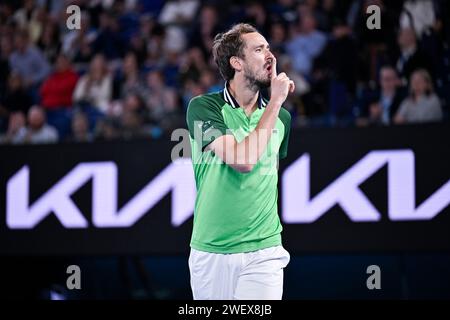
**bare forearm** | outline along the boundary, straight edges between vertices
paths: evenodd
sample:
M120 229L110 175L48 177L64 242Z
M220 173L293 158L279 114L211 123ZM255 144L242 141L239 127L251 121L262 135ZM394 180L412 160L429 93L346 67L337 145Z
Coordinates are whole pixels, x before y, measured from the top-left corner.
M237 163L252 166L256 164L266 149L270 139L278 117L279 112L281 107L281 103L273 101L270 101L256 128L241 142L235 144L235 152Z
M236 170L242 172L248 172L252 170L265 151L272 135L282 104L285 100L289 92L294 92L295 88L294 82L290 80L285 73L276 74L276 60L274 59L272 70L271 87L271 98L262 115L256 128L246 137L239 143L233 135L225 135L212 142L207 148L214 151L216 155L222 159L227 164Z

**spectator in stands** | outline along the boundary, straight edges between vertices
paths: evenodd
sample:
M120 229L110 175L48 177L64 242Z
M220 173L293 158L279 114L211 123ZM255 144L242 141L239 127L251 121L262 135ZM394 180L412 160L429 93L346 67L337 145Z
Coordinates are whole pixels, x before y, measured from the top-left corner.
M175 90L167 86L164 81L163 75L160 70L155 70L148 73L147 78L147 88L144 94L144 99L147 103L147 108L148 108L151 120L153 123L158 124L162 122L166 119L167 115L171 113L176 112L178 103L177 96Z
M396 68L398 73L402 79L405 85L407 80L411 78L411 75L416 69L423 68L431 72L432 68L426 54L419 50L417 42L416 35L414 29L410 28L404 28L399 31L398 38L398 44L400 49L400 53L396 63Z
M45 112L43 108L39 106L35 105L29 110L28 115L28 124L24 133L18 140L17 142L22 143L30 143L34 144L47 143L54 143L58 141L58 134L57 130L53 127L47 124Z
M303 113L301 100L310 90L310 86L309 84L302 75L294 71L292 67L292 61L288 55L282 55L277 58L277 66L278 72L284 72L289 75L289 77L295 84L295 89L294 94L288 96L284 102L283 107L288 110L291 114L296 115Z
M208 66L204 56L201 50L197 47L191 47L183 56L183 58L180 64L180 81L183 83L189 79L198 80L202 71L208 68Z
M353 122L353 111L351 105L355 93L357 74L357 68L356 64L358 53L357 47L351 29L343 22L337 21L332 27L332 32L329 36L327 43L321 54L315 59L313 72L309 79L312 90L304 98L306 115L311 115L315 118L313 122L326 123L331 119L331 124L347 125L348 123Z
M142 117L140 117L138 113L130 110L125 110L120 119L121 123L121 137L125 139L139 138L144 137L150 137L151 131L147 130L144 124Z
M60 54L57 58L54 71L42 85L41 90L42 106L48 110L56 110L62 108L70 108L72 105L72 96L78 79L78 75L72 68L69 58L65 54Z
M120 137L120 126L117 120L111 117L106 117L98 120L96 124L95 133L95 139L98 141L109 141L117 139Z
M70 138L69 136L69 141L76 142L89 142L93 141L93 136L89 131L89 124L87 116L84 113L80 112L75 112L73 115L71 125L72 132Z
M20 8L17 9L14 14L12 18L13 20L17 25L20 29L24 29L28 27L30 21L34 10L35 10L35 1L33 0L24 0L23 3Z
M196 96L206 93L207 88L204 87L202 83L192 78L187 78L185 82L184 80L183 87L182 97L183 105L183 110L185 110L186 111L190 100Z
M380 85L380 90L376 97L375 101L369 105L369 124L380 124L389 125L394 117L401 103L405 96L400 86L401 84L395 69L389 66L385 66L381 68L379 77Z
M49 20L46 24L40 37L37 42L37 47L41 50L48 61L53 64L56 60L60 51L61 47L60 34L59 29L57 24Z
M21 29L15 36L15 49L10 56L9 62L12 70L16 71L21 75L25 82L26 87L35 87L36 89L47 76L51 69L49 64L42 52L37 48L29 43L29 36L27 31Z
M23 141L26 134L26 117L24 113L20 112L14 112L10 114L7 132L1 140L2 143L8 143L17 144Z
M62 51L67 55L72 58L75 63L87 63L91 61L93 54L91 46L92 42L96 39L97 33L95 29L91 27L91 20L89 14L86 12L81 12L80 23L80 29L76 29L72 30L63 36L62 41Z
M295 8L296 2L295 0L275 0L277 1L272 1L268 3L268 10L275 19L278 19L286 22L289 23L293 22L296 18L297 16Z
M60 137L62 139L70 132L70 121L73 103L72 100L74 90L78 79L78 74L72 69L70 59L63 54L60 54L57 59L54 71L43 84L40 91L41 97L41 105L46 109L48 122L57 129Z
M132 52L135 56L137 61L137 65L141 66L142 65L143 65L147 56L147 44L143 37L143 36L138 33L135 34L130 37L129 50L129 52Z
M128 52L125 56L123 60L122 67L114 81L115 92L114 97L117 98L124 98L128 92L141 92L143 89L143 85L141 80L140 75L136 54L132 52Z
M9 115L13 113L20 112L26 115L32 104L32 100L30 96L23 86L23 81L21 77L18 73L12 72L8 78L8 84L6 90L4 94L0 99L0 122L6 123Z
M272 50L278 59L279 72L288 70L296 83L296 93L285 101L296 125L320 126L353 124L355 115L366 124L386 125L392 122L408 89L399 85L399 78L405 86L415 70L425 68L431 75L436 92L442 99L442 111L446 114L449 104L448 50L450 5L441 0L411 0L397 1L375 0L279 0L259 3L251 0L241 5L234 1L216 2L193 0L153 1L78 1L81 8L81 29L68 30L66 26L66 3L60 0L7 0L0 3L0 132L6 132L11 121L16 124L13 128L20 128L20 116L9 117L20 110L24 119L32 104L40 104L46 111L47 122L58 130L59 140L63 140L75 125L83 133L83 117L72 113L80 110L87 119L89 130L98 127L98 138L109 139L123 136L123 125L134 136L135 125L152 125L150 132L155 137L183 124L182 114L193 96L217 90L221 80L217 78L217 67L209 53L215 34L238 21L249 20L271 35L268 39ZM70 98L69 82L74 83L75 74L72 70L63 81L60 77L58 56L60 51L69 57L76 71L81 77ZM367 29L368 5L377 5L381 11L381 30ZM53 116L64 112L64 126ZM434 100L425 94L412 102ZM396 68L380 68L388 63ZM150 5L157 11L143 10ZM134 108L142 103L141 96L145 107ZM56 71L49 76L52 66Z
M131 91L124 97L123 102L123 106L122 111L124 112L129 111L134 112L140 115L142 119L147 119L147 114L148 112L145 101L142 98L139 93Z
M17 10L13 16L13 20L18 26L21 29L27 30L30 36L31 43L35 43L40 36L44 25L45 14L45 10L37 1L31 0L25 0L22 7Z
M166 36L166 32L165 27L159 24L155 24L151 29L151 33L149 38L147 41L147 55L144 66L148 70L160 66L164 64L165 56L165 50L164 45Z
M107 113L112 97L112 78L109 72L104 56L98 53L91 62L88 73L82 76L77 83L75 89L73 98L75 103L84 105L89 107L94 108L103 113Z
M122 58L125 52L126 48L126 43L122 38L120 34L120 29L117 17L113 12L101 12L100 17L100 24L98 34L95 40L92 44L94 54L101 53L108 60L118 59Z
M306 12L300 17L299 24L299 32L286 44L286 49L292 61L294 70L299 73L305 76L309 76L313 66L314 59L321 53L325 46L327 41L326 35L316 29L316 20L312 14Z
M395 117L395 124L410 123L420 123L441 121L443 117L440 100L438 96L434 93L432 81L430 74L425 69L419 69L412 74L410 82L410 96L403 101Z
M221 31L220 21L218 15L216 7L211 5L204 5L200 10L198 21L194 26L191 32L189 47L195 47L199 48L202 52L204 56L208 56L211 51L214 38L215 35Z
M6 89L9 75L10 71L9 57L13 49L11 36L7 35L2 35L0 38L0 95L1 97Z
M271 24L270 29L270 35L268 41L270 45L271 49L275 56L286 53L285 52L285 45L287 38L287 29L285 24L280 21Z
M219 82L216 76L216 73L210 68L206 68L201 72L199 81L202 86L206 89L206 92L210 92L208 93L220 91L223 87L222 83Z
M244 21L251 24L257 28L262 34L269 34L271 22L264 6L261 2L256 1L252 0L245 5L245 14Z

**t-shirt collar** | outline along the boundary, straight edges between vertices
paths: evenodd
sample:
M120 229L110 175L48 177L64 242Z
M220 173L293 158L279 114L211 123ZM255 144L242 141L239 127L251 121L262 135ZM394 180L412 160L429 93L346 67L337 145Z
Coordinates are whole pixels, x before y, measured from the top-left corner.
M226 102L233 108L240 108L240 106L236 100L233 96L228 88L228 80L225 84L223 91L223 97ZM262 98L261 92L259 92L258 101L258 108L260 109L264 107L266 107L267 103L263 97Z

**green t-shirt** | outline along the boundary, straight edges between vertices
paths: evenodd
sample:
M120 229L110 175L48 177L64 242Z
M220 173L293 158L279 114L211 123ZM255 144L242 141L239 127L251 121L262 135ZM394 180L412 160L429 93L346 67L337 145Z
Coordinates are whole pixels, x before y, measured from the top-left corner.
M281 234L282 228L277 210L278 154L283 159L287 154L291 118L288 111L281 108L274 130L265 151L251 172L241 173L226 164L211 151L204 151L205 147L215 139L225 134L232 134L239 143L255 129L265 109L266 102L260 95L258 108L248 117L228 91L226 85L223 91L198 96L191 100L187 112L187 122L190 134L193 165L197 191L194 213L194 223L191 241L191 247L198 250L216 253L237 253L254 251L281 244Z

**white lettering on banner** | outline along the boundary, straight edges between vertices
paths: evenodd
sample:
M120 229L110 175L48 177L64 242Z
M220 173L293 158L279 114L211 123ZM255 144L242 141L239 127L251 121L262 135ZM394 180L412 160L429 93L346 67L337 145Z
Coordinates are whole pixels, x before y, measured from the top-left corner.
M31 229L53 212L65 228L87 228L89 223L71 198L75 192L92 179L92 222L95 227L103 228L112 227L130 227L136 222L170 192L172 205L171 220L173 226L178 227L193 215L196 189L191 161L182 158L175 160L118 210L118 169L114 162L80 163L32 204L29 203L29 167L25 166L12 176L7 183L6 210L6 224L11 229ZM390 220L398 221L405 220L430 220L450 204L450 179L416 208L414 153L410 150L387 150L370 152L315 196L310 199L310 156L306 153L284 171L282 179L282 218L285 223L313 223L335 205L339 205L352 221L361 222L373 222L381 219L381 215L358 186L387 164L388 168L388 216Z
M92 216L94 227L128 227L132 225L138 220L168 193L172 191L172 224L177 227L192 215L195 199L195 185L191 163L181 159L172 163L167 167L119 210L117 210L117 167L115 163L111 162L83 163L79 164L31 205L29 205L29 169L26 165L21 169L7 182L7 203L6 218L7 226L11 229L30 229L34 227L52 212L53 212L65 228L87 228L89 223L71 199L72 194L91 179L93 183L92 192Z
M79 228L86 228L88 224L85 218L70 198L70 195L74 192L91 177L91 173L85 169L86 164L80 164L67 176L55 185L37 200L32 206L28 207L29 199L29 168L26 166L22 167L7 183L7 195L6 222L9 228L14 229L27 229L32 228L53 211L64 227Z
M283 173L282 186L282 217L285 223L309 223L314 222L335 205L339 204L344 211L352 221L367 222L380 220L381 215L359 188L360 184L365 181L385 165L388 164L388 215L390 219L395 221L404 220L428 220L434 217L450 203L450 180L447 182L420 205L416 209L414 153L410 150L389 150L385 151L373 151L369 153L310 200L310 159L309 154L305 154L288 167Z

